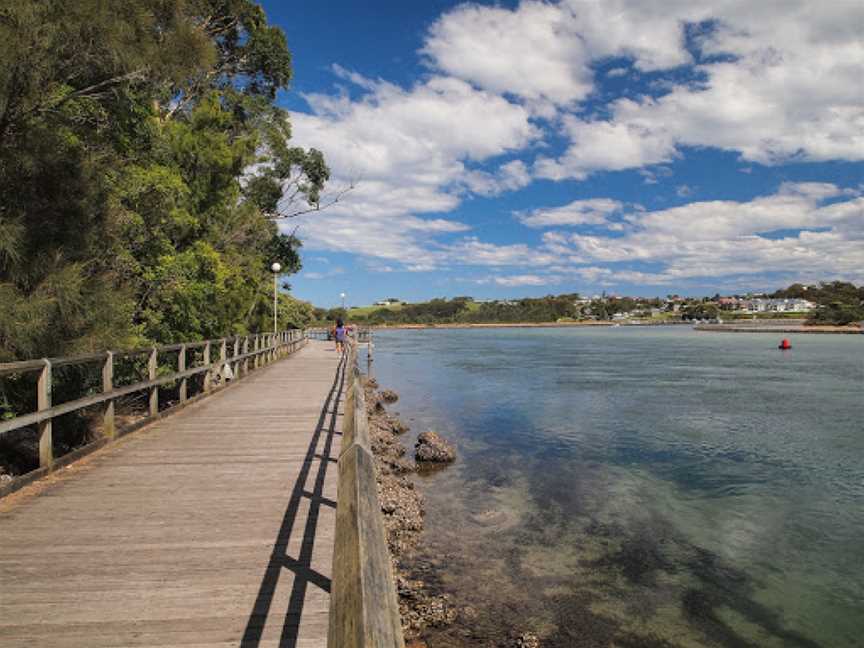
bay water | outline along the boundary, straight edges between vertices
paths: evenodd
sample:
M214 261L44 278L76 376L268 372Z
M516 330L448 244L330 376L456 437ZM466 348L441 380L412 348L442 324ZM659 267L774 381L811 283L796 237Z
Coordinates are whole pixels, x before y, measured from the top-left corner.
M449 595L461 612L455 625L427 633L430 647L485 644L528 629L542 636L545 646L674 646L839 647L864 646L864 336L791 335L792 351L777 350L780 335L704 332L680 327L406 330L376 332L374 372L382 386L395 388L401 396L395 408L414 434L433 428L454 441L460 458L452 466L415 478L426 499L426 526L415 565L418 574Z

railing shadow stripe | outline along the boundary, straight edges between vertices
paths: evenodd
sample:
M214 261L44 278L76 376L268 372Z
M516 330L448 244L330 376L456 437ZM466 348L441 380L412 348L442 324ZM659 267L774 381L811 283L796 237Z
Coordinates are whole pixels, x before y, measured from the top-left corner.
M329 455L335 430L336 416L343 389L347 359L344 354L337 367L333 382L322 408L304 460L296 480L263 578L240 644L242 648L257 648L260 643L282 570L288 569L294 572L294 582L288 608L280 635L280 647L292 648L296 646L307 582L311 582L329 592L331 580L310 569L314 539L323 492ZM294 528L301 501L308 493L305 487L312 465L317 457L319 465L309 509L299 558L295 560L285 555ZM327 430L322 457L315 455L324 429ZM331 402L334 406L334 411L330 412ZM328 414L331 420L327 425Z

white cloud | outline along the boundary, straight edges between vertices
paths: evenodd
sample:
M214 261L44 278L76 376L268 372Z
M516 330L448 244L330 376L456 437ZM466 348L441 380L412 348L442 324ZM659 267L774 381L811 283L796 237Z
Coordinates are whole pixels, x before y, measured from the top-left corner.
M468 237L442 249L442 255L450 263L456 265L497 266L515 266L528 267L545 266L555 263L557 259L555 255L532 247L526 244L498 245L481 241L475 237Z
M626 218L627 225L623 236L612 237L556 232L544 234L544 247L574 265L610 263L610 277L619 282L648 281L663 283L699 278L778 272L801 276L840 276L852 279L864 278L864 199L825 183L782 184L777 193L747 202L721 201L696 202L666 210L630 214ZM635 275L630 271L614 271L616 265L634 262L661 264L663 271ZM847 199L826 204L826 199L840 197Z
M618 201L605 198L577 200L566 205L554 208L542 208L533 210L528 213L516 214L521 223L530 227L542 227L572 225L585 225L589 224L600 225L606 224L608 216L622 209L623 204Z
M745 160L766 164L797 160L864 160L864 98L862 92L864 4L842 0L821 4L800 0L779 3L733 0L699 3L682 0L562 0L557 3L525 0L513 9L467 3L445 14L430 27L422 49L432 74L407 89L335 66L334 74L363 91L355 100L348 93L308 96L311 112L292 115L296 144L324 150L337 188L356 180L358 186L328 211L301 217L301 234L309 248L352 252L381 267L420 271L454 265L525 268L524 277L572 276L600 281L672 281L697 277L788 271L861 276L861 199L823 183L784 184L774 195L745 202L724 201L694 202L674 209L641 213L632 205L625 219L608 217L625 211L618 201L601 198L516 214L529 227L603 225L618 236L590 236L577 232L545 232L540 245L500 245L461 235L470 228L457 217L448 217L468 195L493 196L527 187L533 178L580 179L601 171L639 169L649 184L672 172L664 165L687 153L686 147L709 147L736 152ZM613 99L596 91L593 66L613 56L630 60L606 74L659 72L652 91L666 94ZM695 63L685 45L685 27L706 21L712 26L696 39L706 57ZM567 142L564 151L553 152L554 139L533 164L524 152L538 145L553 125ZM771 230L831 228L773 240L758 234ZM620 268L633 260L663 266L657 274ZM599 111L577 112L589 98ZM691 189L677 183L681 198ZM685 75L672 70L687 65Z
M502 166L495 174L467 171L467 162L478 162L525 147L537 137L537 128L531 125L527 109L453 78L434 77L408 90L337 68L338 75L367 91L359 100L352 101L345 95L309 95L313 114L294 113L291 120L296 143L322 149L335 177L330 184L339 188L355 182L357 186L327 210L298 218L307 248L345 251L418 266L418 258L429 254L429 242L436 235L467 230L468 226L448 219L426 220L418 214L449 212L458 206L466 187L487 196L525 186L529 180L526 164L516 159Z
M318 280L322 279L331 278L345 273L345 269L341 267L335 267L327 271L321 272L314 271L308 272L303 272L302 277L306 279Z
M569 137L571 144L564 156L556 160L545 158L539 158L534 168L539 177L557 180L568 178L583 179L593 172L601 170L620 170L671 161L676 155L675 140L666 129L638 122L614 122L600 121L588 122L567 115L563 120L565 134Z
M476 194L488 197L498 195L506 191L514 191L522 188L530 184L531 178L527 165L521 160L514 160L501 166L495 174L476 170L466 172L463 178L463 182L470 191Z
M559 283L560 278L548 275L522 274L523 275L496 276L490 278L495 284L508 287L537 286L549 285Z
M442 16L431 28L423 50L435 68L453 76L467 80L482 88L500 94L511 93L529 100L565 104L585 98L592 88L591 72L588 67L589 57L569 14L559 6L538 2L524 2L515 10L466 4L458 7Z
M673 76L663 82L672 89L660 98L620 99L612 103L610 119L565 118L564 127L572 145L557 159L539 159L536 169L540 177L581 179L594 171L636 168L671 160L680 146L708 146L738 152L744 159L770 165L790 160L864 160L864 39L860 38L864 20L864 3L840 1L822 4L801 0L781 4L732 0L699 6L695 3L588 3L572 0L578 28L593 55L627 53L626 37L633 37L635 29L655 45L643 51L629 46L637 67L656 70L688 62L680 35L684 22L714 21L714 30L699 40L705 55L725 57L698 65L695 70L705 76L704 84L675 83ZM605 46L595 44L598 38L605 38Z

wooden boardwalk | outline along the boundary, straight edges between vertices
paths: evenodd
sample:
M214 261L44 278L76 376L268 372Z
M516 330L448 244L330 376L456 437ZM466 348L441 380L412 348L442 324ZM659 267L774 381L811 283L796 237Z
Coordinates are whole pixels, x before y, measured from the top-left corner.
M298 353L261 370L228 389L157 422L36 486L37 494L17 494L0 502L0 647L219 646L320 648L326 644L337 478L335 462L340 448L344 368L329 344L312 341Z

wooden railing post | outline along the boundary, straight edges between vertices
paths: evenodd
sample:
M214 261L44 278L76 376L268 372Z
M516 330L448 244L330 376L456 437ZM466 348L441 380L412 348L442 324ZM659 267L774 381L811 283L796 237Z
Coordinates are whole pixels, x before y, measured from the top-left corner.
M211 344L209 340L205 343L203 355L203 365L207 367L210 363L211 349ZM209 369L204 372L203 389L205 393L209 392L211 388L211 372Z
M370 330L367 334L367 377L372 378L373 374L372 372L373 360L373 350L374 348L372 331Z
M115 417L115 407L113 398L104 403L103 410L103 433L106 438L112 439L116 436ZM114 373L113 362L113 352L107 351L106 356L102 368L102 387L103 393L110 393L113 389L113 377Z
M254 339L254 343L253 350L254 354L253 361L253 369L257 370L260 365L260 358L258 353L260 345L260 335L255 333Z
M240 351L240 341L239 337L235 337L233 347L233 353L232 357L233 359L232 368L234 375L238 380L240 376L240 362L236 359L239 355Z
M244 337L243 348L243 354L245 355L249 353L249 346L250 348L249 339L248 335ZM248 375L249 371L249 360L247 356L243 361L243 371L244 375Z
M224 367L227 360L227 342L225 338L222 338L220 345L220 360L219 369L220 375L223 375L223 383L224 381Z
M39 411L50 409L52 402L52 371L50 362L46 357L43 367L40 372L37 387L37 407ZM53 463L52 419L48 419L38 423L40 467L50 467Z
M158 351L156 347L153 347L150 353L148 361L148 379L152 381L156 379ZM150 416L156 416L158 413L158 386L152 386L149 390L149 412Z
M182 372L186 370L186 359L187 349L185 344L182 344L178 353L178 371ZM184 403L187 399L188 395L188 378L184 377L180 379L179 394L180 403Z

